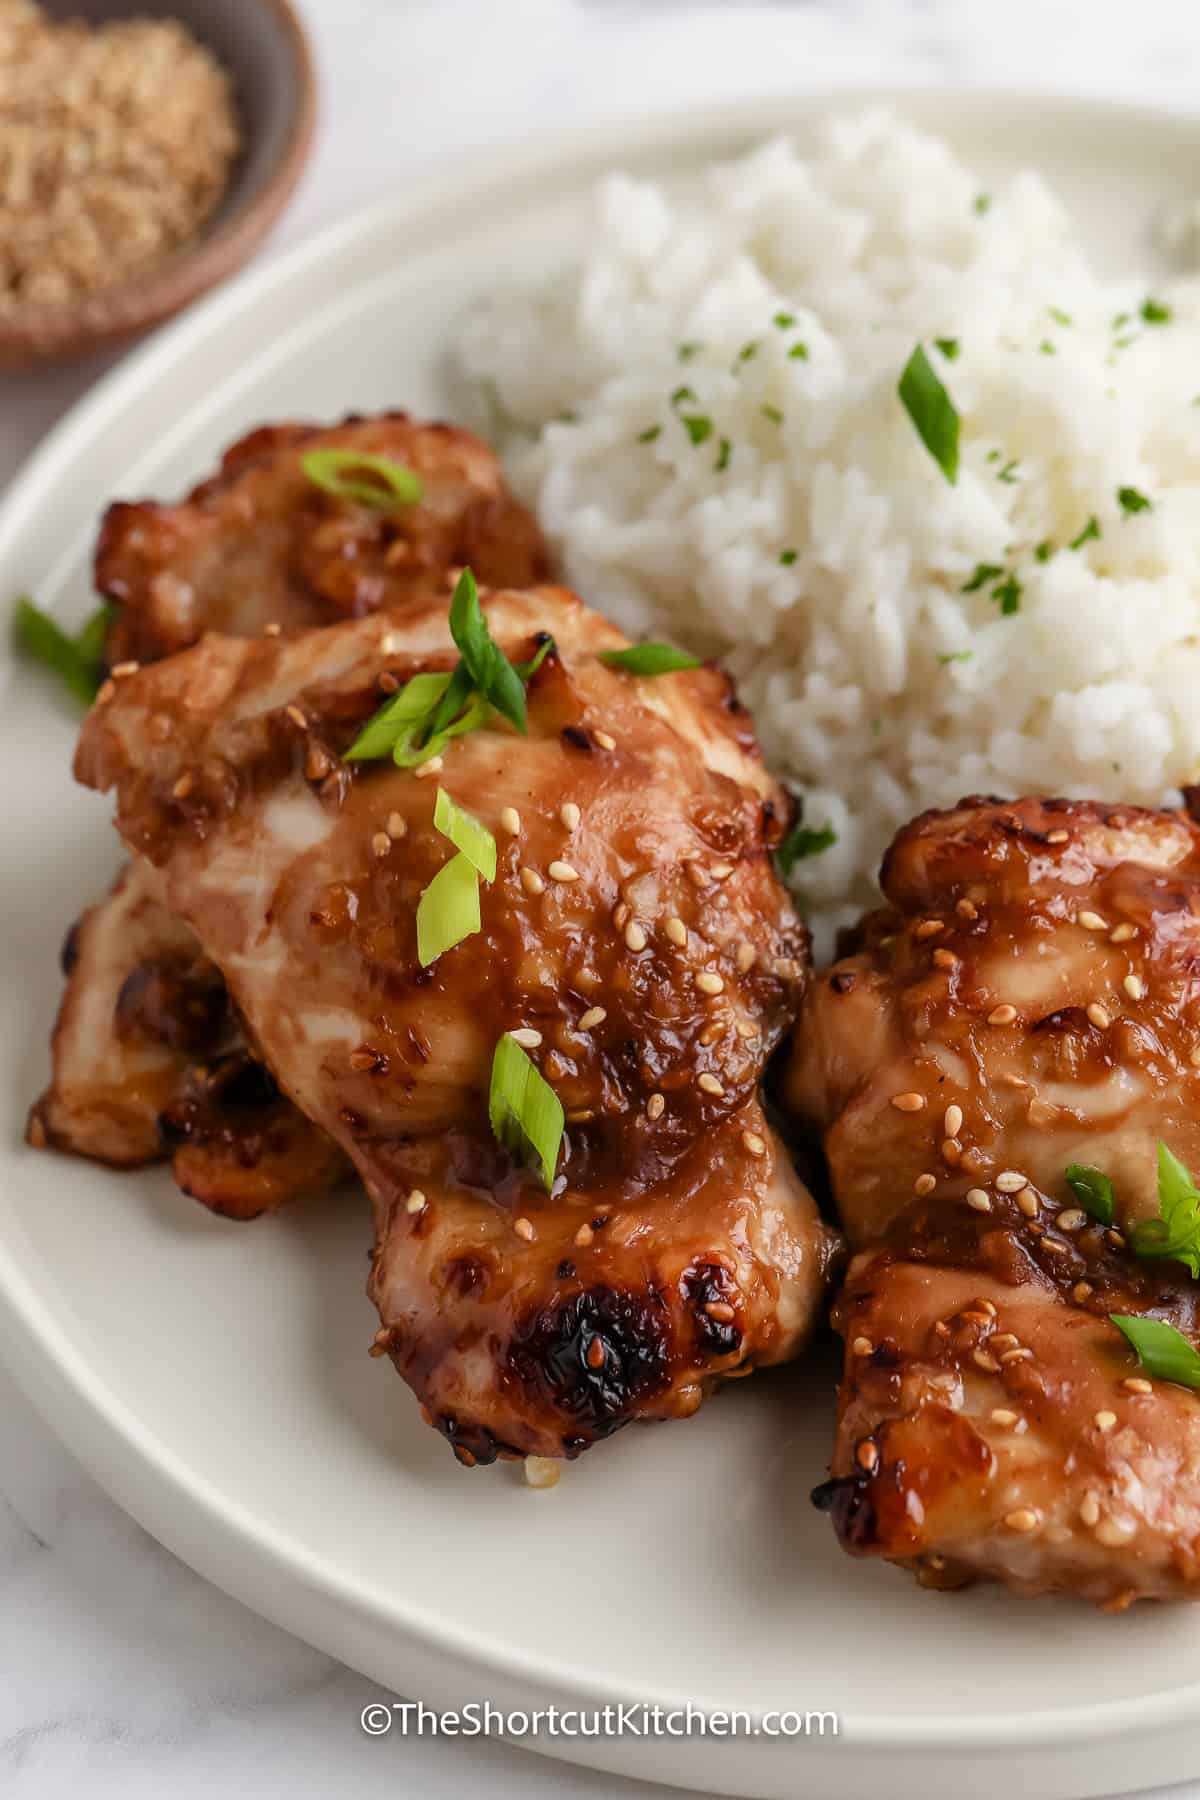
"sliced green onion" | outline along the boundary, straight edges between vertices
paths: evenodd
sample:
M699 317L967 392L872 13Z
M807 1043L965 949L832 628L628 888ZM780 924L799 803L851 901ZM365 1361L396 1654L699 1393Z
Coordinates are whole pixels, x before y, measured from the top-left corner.
M977 592L989 582L1003 576L1005 572L1003 566L984 563L979 563L969 580L962 585L959 591L965 594Z
M448 672L417 674L378 709L343 756L343 761L368 760L386 756L411 727L419 726L431 716L452 680Z
M1110 1322L1120 1330L1137 1355L1142 1366L1150 1377L1174 1382L1190 1388L1200 1387L1200 1357L1190 1342L1174 1327L1164 1320L1128 1315L1109 1315Z
M389 511L419 503L424 493L424 483L415 472L385 456L345 447L326 447L309 450L300 459L302 471L314 485L337 498L355 501L377 509Z
M460 852L440 868L419 898L416 915L418 958L423 967L428 967L443 953L480 930L481 922L478 875L471 860Z
M544 660L557 648L554 638L549 633L543 633L541 641L533 657L527 661L512 665L523 683L528 683L541 666Z
M1081 549L1088 541L1101 539L1101 527L1094 513L1073 540L1069 542L1068 548L1073 551Z
M712 432L713 426L711 418L703 415L681 415L681 420L686 430L692 445L697 446L707 440Z
M489 883L495 880L497 860L496 842L490 831L475 817L457 804L440 786L435 797L434 826L443 836L447 837Z
M1132 1248L1138 1257L1176 1260L1187 1266L1194 1278L1200 1278L1200 1196L1190 1172L1160 1139L1157 1149L1157 1180L1159 1215L1158 1220L1138 1221L1131 1235Z
M459 579L451 602L449 620L451 633L478 692L523 734L527 731L525 692L520 676L493 640L479 601L477 584L471 569L465 568Z
M1172 309L1168 306L1151 297L1147 297L1140 309L1140 316L1145 323L1153 325L1161 325L1169 323L1172 317Z
M1101 1170L1092 1166L1072 1164L1065 1171L1065 1178L1081 1207L1092 1217L1104 1225L1112 1225L1114 1192L1111 1179Z
M658 676L666 673L693 670L702 666L700 659L664 643L649 642L631 646L625 649L600 652L599 659L608 667L641 676Z
M798 823L782 841L775 853L776 865L781 876L785 879L789 876L796 863L822 853L837 842L837 834L829 823L815 830Z
M1147 496L1131 486L1122 486L1117 491L1117 500L1124 514L1128 516L1154 509L1153 503Z
M537 1168L547 1192L552 1191L564 1125L564 1113L560 1100L521 1047L508 1032L499 1039L494 1056L489 1093L489 1119L494 1136L520 1163Z
M460 716L434 734L425 735L426 727L420 723L408 730L394 745L391 754L396 767L407 768L418 767L440 753L451 739L483 727L491 719L492 707L480 695L472 693L468 704Z
M923 443L951 485L957 484L960 419L951 397L934 370L922 346L918 344L914 349L899 381L897 393Z
M15 601L14 633L18 649L26 657L54 672L83 707L89 707L94 700L102 679L101 661L104 639L114 609L104 605L93 614L74 638L65 633L53 617L42 610L26 595Z
M960 348L959 339L951 337L938 337L933 340L936 347L947 361L953 361L957 359Z

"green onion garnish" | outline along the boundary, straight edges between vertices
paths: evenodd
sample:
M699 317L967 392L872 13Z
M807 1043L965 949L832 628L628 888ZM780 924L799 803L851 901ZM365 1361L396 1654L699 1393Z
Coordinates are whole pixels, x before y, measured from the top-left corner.
M798 360L808 360L810 352L806 342L799 340L787 351L789 359Z
M961 586L960 593L973 593L978 591L991 580L1001 577L1005 572L1003 566L979 563L971 577Z
M1044 540L1035 547L1034 554L1037 563L1046 564L1055 554L1055 546L1051 540Z
M1124 1315L1109 1315L1110 1322L1119 1329L1137 1355L1141 1365L1149 1376L1193 1388L1200 1387L1200 1357L1189 1341L1174 1327L1165 1321L1153 1318Z
M484 879L490 883L495 880L497 861L496 841L490 831L475 817L457 804L440 786L436 795L434 814L434 827L452 842Z
M780 311L773 314L773 324L780 330L790 329L796 322L796 317L792 312Z
M940 665L945 666L957 663L964 663L972 659L974 652L968 648L957 652L949 653L940 653L937 659Z
M949 337L938 337L933 340L936 347L948 361L955 361L959 354L960 346L958 338Z
M302 471L313 484L336 498L350 500L386 511L419 503L424 493L424 483L415 472L387 457L346 447L325 447L307 451L299 460Z
M552 1191L564 1125L564 1112L557 1095L510 1033L503 1034L495 1049L489 1093L489 1119L494 1136L519 1162L536 1167L548 1192Z
M789 567L794 565L798 558L798 551L793 548L788 548L781 551L778 559L780 566Z
M618 650L599 652L599 660L611 668L641 676L658 676L666 673L693 670L702 666L700 660L668 644L655 642L648 642Z
M1070 541L1068 548L1073 551L1081 549L1088 541L1101 539L1101 530L1098 520L1095 515L1091 515L1085 525L1074 539Z
M1113 1218L1113 1185L1109 1177L1097 1167L1073 1164L1065 1169L1065 1178L1081 1207L1092 1217L1104 1225L1111 1225Z
M956 484L959 458L959 415L946 389L935 372L922 346L917 344L898 383L898 394L920 438L950 484Z
M711 434L713 427L711 418L703 415L681 415L681 420L693 445L697 446L706 441Z
M1146 297L1140 309L1140 316L1145 323L1151 325L1161 325L1169 323L1172 318L1172 309L1168 306L1151 297Z
M998 471L996 479L1008 485L1017 485L1017 471L1020 465L1018 460L1014 459L1009 461Z
M477 584L471 569L465 568L457 583L450 606L449 619L451 633L477 691L524 735L527 729L525 694L522 682L512 665L493 640L479 602Z
M83 707L90 707L103 678L101 662L104 640L114 609L103 605L92 615L74 638L67 635L51 615L43 611L26 595L15 601L14 633L18 650L25 656L54 672Z
M637 437L637 443L644 444L654 442L661 434L662 428L661 424L653 424L639 433Z
M1132 487L1125 486L1117 489L1117 500L1124 514L1128 516L1151 510L1153 504L1149 498L1138 490Z
M801 824L794 826L775 851L775 860L779 873L785 879L789 876L796 863L822 853L837 842L837 835L829 823L817 829L811 829Z
M448 673L427 673L414 676L374 714L343 756L346 761L377 759L391 753L396 744L429 719L452 679Z
M1059 324L1064 327L1070 327L1073 323L1072 315L1057 306L1052 306L1047 309L1051 317Z
M478 875L472 862L464 853L458 853L439 870L419 897L416 914L418 960L426 968L443 953L480 930L481 922Z
M1022 585L1013 573L1009 573L1005 580L993 589L991 598L998 603L1002 616L1011 616L1019 611L1022 592Z
M973 210L980 216L984 215L989 211L991 204L991 195L986 192L981 192L975 195L973 203Z
M727 468L731 459L732 449L731 441L726 437L722 437L719 442L718 454L714 466L714 472L724 472Z
M771 404L764 404L760 409L764 417L777 426L784 422L784 414L781 409Z
M1194 1278L1200 1278L1200 1196L1190 1172L1160 1140L1157 1149L1157 1183L1160 1216L1158 1220L1138 1222L1133 1229L1130 1242L1136 1255L1143 1258L1166 1258L1184 1263Z

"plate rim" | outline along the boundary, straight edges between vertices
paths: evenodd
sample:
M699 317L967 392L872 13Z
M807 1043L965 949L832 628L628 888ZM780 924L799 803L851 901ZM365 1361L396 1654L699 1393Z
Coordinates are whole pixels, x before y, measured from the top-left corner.
M705 140L743 137L747 145L788 129L788 111L943 106L1074 118L1081 127L1115 121L1143 130L1152 142L1174 134L1200 145L1200 114L1184 107L1077 93L1058 94L1051 87L904 82L795 84L706 108L666 106L648 117L622 108L584 126L549 134L534 147L516 144L457 155L412 198L382 197L333 219L263 264L254 266L158 332L104 375L51 428L0 497L0 570L65 468L85 456L113 418L136 406L175 362L184 360L228 320L266 307L309 270L380 229L419 236L444 208L534 182L540 174L580 172L604 153L613 166L659 153L704 152ZM140 1422L129 1401L94 1374L57 1331L46 1303L0 1234L0 1336L7 1366L60 1438L108 1493L115 1488L88 1427L102 1422L111 1439L109 1449L139 1460L228 1563L250 1552L277 1575L343 1607L418 1651L424 1646L448 1658L466 1677L518 1678L543 1692L568 1691L581 1705L612 1702L677 1704L676 1694L616 1694L611 1683L573 1671L563 1674L536 1653L503 1646L406 1602L402 1594L380 1597L363 1582L333 1573L285 1532L250 1513ZM918 1718L878 1712L854 1719L854 1748L906 1756L1093 1747L1194 1725L1200 1712L1200 1681L1123 1700L989 1715L948 1712ZM148 1530L194 1568L196 1553L178 1547L194 1533L157 1523L157 1511L147 1500L143 1510L122 1492L117 1503L144 1524L143 1511L156 1513L156 1524ZM208 1566L200 1570L214 1585L227 1586ZM659 1769L649 1778L672 1780Z

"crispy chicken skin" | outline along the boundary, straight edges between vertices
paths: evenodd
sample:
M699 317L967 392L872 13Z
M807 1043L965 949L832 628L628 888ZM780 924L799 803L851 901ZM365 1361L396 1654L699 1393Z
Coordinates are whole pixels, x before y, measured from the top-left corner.
M235 443L222 458L220 470L176 504L151 501L114 503L105 514L95 556L96 589L118 608L105 645L108 664L153 661L192 645L208 630L239 636L256 636L268 627L291 631L371 612L402 609L445 589L448 572L470 563L480 581L525 586L548 573L543 543L533 518L509 495L496 457L481 440L458 428L391 413L326 427L292 424L262 427ZM334 497L309 481L300 464L305 452L331 447L384 456L419 473L426 489L419 504L386 510Z
M726 679L709 668L649 682L605 668L596 654L625 640L570 594L548 589L483 596L492 633L513 661L526 660L548 631L556 644L528 685L528 736L499 721L456 740L425 773L338 760L385 693L418 671L454 666L444 598L397 621L371 617L288 640L209 639L195 650L122 679L86 723L76 764L82 781L117 791L119 828L130 848L159 868L171 907L187 921L222 972L280 1086L351 1158L374 1202L377 1231L371 1290L383 1317L379 1340L464 1462L528 1453L570 1456L629 1420L689 1413L719 1377L794 1354L811 1326L835 1241L763 1124L757 1092L765 1060L788 1027L805 980L808 940L773 872L769 853L787 821L787 801L766 775ZM423 971L416 957L415 903L453 849L431 824L438 785L485 823L498 840L497 881L482 888L482 929ZM491 1059L501 1034L519 1028L567 1111L564 1153L552 1197L496 1145L486 1121Z
M251 1056L221 976L188 927L163 904L161 877L151 864L138 860L120 872L110 893L87 910L68 935L62 958L67 981L52 1038L53 1082L31 1109L26 1136L32 1145L73 1153L115 1167L137 1167L170 1156L174 1178L183 1191L229 1217L247 1219L346 1176L350 1167L329 1138L284 1100L265 1068Z
M848 1344L833 1485L823 1493L847 1548L906 1561L937 1581L987 1574L1026 1590L1065 1587L1110 1604L1200 1592L1200 1398L1179 1386L1144 1382L1110 1312L1154 1313L1196 1337L1193 1289L1173 1263L1134 1260L1120 1229L1157 1214L1156 1150L1160 1138L1190 1167L1200 1167L1200 829L1182 815L1079 802L966 800L952 813L928 813L898 834L881 871L887 906L864 920L857 947L814 982L799 1017L783 1087L792 1109L822 1131L834 1193L857 1257L834 1317ZM1116 1184L1115 1228L1108 1232L1079 1209L1063 1173L1071 1162L1101 1167Z

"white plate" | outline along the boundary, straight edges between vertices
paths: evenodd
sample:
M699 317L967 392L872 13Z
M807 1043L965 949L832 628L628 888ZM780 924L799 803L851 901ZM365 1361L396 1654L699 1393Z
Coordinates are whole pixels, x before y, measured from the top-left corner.
M117 862L105 806L69 782L72 722L36 679L11 685L0 718L0 765L5 769L8 927L0 940L4 1017L0 1032L0 1340L18 1375L68 1443L126 1508L199 1571L280 1623L403 1693L450 1705L472 1697L509 1707L647 1700L712 1708L837 1710L838 1740L590 1738L537 1745L595 1765L737 1794L924 1795L1097 1794L1193 1774L1200 1761L1200 1613L1143 1609L1113 1620L1066 1602L1019 1603L1000 1593L924 1594L897 1572L845 1559L806 1496L824 1473L832 1415L830 1363L739 1384L685 1425L630 1431L588 1455L551 1494L531 1494L511 1468L462 1472L386 1364L366 1358L375 1318L364 1297L366 1208L351 1194L246 1227L219 1222L179 1196L162 1173L118 1177L21 1147L23 1109L39 1088L58 983L53 960L64 928ZM77 617L87 608L87 559L97 513L112 494L173 493L206 467L223 444L257 421L398 405L449 412L443 360L449 321L469 294L562 253L574 230L581 187L608 166L677 170L785 127L804 131L823 101L794 96L703 118L619 128L483 168L347 222L211 300L108 378L34 457L0 512L0 596L25 587ZM899 111L946 131L988 178L1019 161L1038 164L1074 207L1102 263L1150 262L1149 219L1160 201L1193 191L1200 132L1189 120L1081 103L928 92L898 98Z

